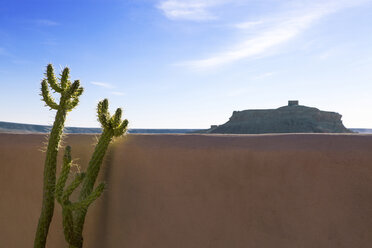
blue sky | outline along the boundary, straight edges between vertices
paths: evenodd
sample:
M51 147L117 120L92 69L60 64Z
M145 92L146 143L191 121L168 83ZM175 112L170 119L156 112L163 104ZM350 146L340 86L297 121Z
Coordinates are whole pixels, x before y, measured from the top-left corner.
M46 65L52 62L59 73L64 66L70 66L72 80L80 79L85 91L79 106L68 115L67 126L97 127L95 108L99 99L108 98L112 111L117 107L123 107L125 115L129 120L131 128L207 128L211 125L225 123L234 110L274 108L286 105L288 99L297 99L301 104L343 114L343 122L348 127L372 128L372 4L372 0L298 0L294 1L280 0L84 0L77 1L57 0L42 1L23 0L2 0L0 6L0 75L1 97L0 120L25 123L52 124L54 113L44 106L39 97L40 84Z

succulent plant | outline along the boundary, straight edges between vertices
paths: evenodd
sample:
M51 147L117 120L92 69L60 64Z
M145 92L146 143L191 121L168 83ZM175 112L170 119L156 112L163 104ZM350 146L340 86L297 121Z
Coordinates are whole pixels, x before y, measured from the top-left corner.
M122 111L119 107L113 116L111 117L108 111L108 101L106 99L98 103L97 113L98 111L98 118L102 126L103 131L96 146L86 171L85 173L78 173L69 186L65 186L66 182L71 166L71 149L68 145L65 150L64 161L61 174L57 182L56 191L56 199L61 204L62 208L64 232L66 240L69 244L71 248L81 248L83 244L83 238L82 234L86 215L89 206L93 202L101 195L105 187L105 183L100 183L95 189L94 186L102 164L103 159L107 150L108 146L114 137L119 137L125 133L128 123L126 119L123 122L121 119ZM69 197L72 193L81 183L81 186L79 200L75 202L71 202Z
M63 227L65 239L68 243L70 248L81 248L83 244L83 238L82 234L86 215L88 208L102 193L105 187L105 183L100 183L95 189L94 186L98 175L106 152L110 143L114 137L119 137L125 133L128 124L128 120L121 121L122 111L119 107L113 116L110 116L108 109L108 100L106 99L98 103L97 111L98 115L98 119L102 126L103 130L85 173L77 173L70 184L66 186L72 164L71 151L71 146L66 146L64 155L62 169L57 182L56 181L56 174L57 158L67 113L77 106L79 102L79 96L83 93L83 89L77 79L73 84L69 79L69 68L64 68L58 83L54 73L53 67L50 63L47 67L46 78L42 80L41 87L41 95L45 104L52 109L57 110L54 123L49 137L44 168L43 197L41 214L39 220L34 243L34 248L44 248L45 246L51 220L53 216L55 198L62 207ZM74 202L70 202L70 196L81 184L81 188L78 201ZM58 105L50 93L49 87L56 93L60 94Z

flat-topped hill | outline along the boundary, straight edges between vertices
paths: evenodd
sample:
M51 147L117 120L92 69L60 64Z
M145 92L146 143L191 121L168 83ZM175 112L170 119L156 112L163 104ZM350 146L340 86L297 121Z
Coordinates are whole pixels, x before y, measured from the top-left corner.
M335 112L322 111L316 108L298 105L298 101L289 101L289 105L275 109L252 110L234 111L228 122L222 125L212 127L205 132L210 133L221 133L244 134L277 133L353 133L343 125L340 114Z

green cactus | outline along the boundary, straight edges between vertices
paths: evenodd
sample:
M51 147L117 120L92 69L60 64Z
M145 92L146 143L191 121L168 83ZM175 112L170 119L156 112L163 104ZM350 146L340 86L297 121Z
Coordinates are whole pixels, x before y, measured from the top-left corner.
M76 80L72 84L69 79L69 69L65 68L61 75L60 82L58 82L54 74L53 66L50 63L45 74L46 78L42 80L41 87L41 95L47 106L57 111L55 118L54 124L51 131L47 148L44 169L43 196L42 209L38 224L34 243L34 247L37 248L45 247L47 237L54 210L54 199L56 175L56 164L58 152L65 121L67 113L77 106L79 100L79 96L83 93L83 89L80 85L80 81ZM51 95L49 90L49 86L56 92L60 94L59 104L57 104Z
M104 183L99 184L94 190L94 186L107 149L110 143L114 137L119 137L125 133L128 124L128 120L121 121L122 111L119 107L111 118L108 110L108 100L106 99L100 102L97 107L98 119L102 126L103 130L88 166L86 173L77 173L70 184L66 186L72 164L71 151L71 146L66 146L62 168L59 178L56 183L56 165L58 152L65 121L67 113L79 104L79 96L84 92L78 80L73 83L69 82L69 69L65 68L61 75L59 84L54 74L53 66L49 64L47 67L46 78L42 82L41 86L43 101L52 109L57 110L54 124L50 134L45 163L44 172L43 198L42 207L34 243L34 248L44 248L54 210L54 198L62 207L63 227L65 239L68 243L70 248L81 248L83 244L83 237L82 235L85 218L88 208L102 193L105 187ZM78 202L70 202L70 195L82 184ZM61 95L59 104L56 103L49 91L49 87Z
M94 186L104 157L107 150L108 146L114 137L119 137L125 133L128 122L127 120L121 121L122 110L118 108L112 118L108 112L108 101L106 99L98 103L97 113L98 111L98 119L102 125L103 131L96 146L88 166L86 173L81 173L77 174L69 186L65 187L66 182L71 169L71 148L68 146L65 151L64 161L61 173L56 186L56 199L62 205L63 225L65 238L71 248L81 248L83 244L83 238L82 233L86 215L89 206L93 202L101 195L105 187L105 183L100 183L94 190ZM81 183L82 186L80 192L79 200L76 202L71 202L69 198L72 193Z

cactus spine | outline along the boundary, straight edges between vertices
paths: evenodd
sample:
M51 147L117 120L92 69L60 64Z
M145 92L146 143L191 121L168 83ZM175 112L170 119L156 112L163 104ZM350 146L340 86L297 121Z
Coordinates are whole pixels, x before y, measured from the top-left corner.
M93 153L86 172L77 174L72 182L69 186L65 186L71 165L71 147L66 147L62 171L56 185L56 199L62 205L63 222L63 226L65 238L68 243L70 248L81 248L83 245L83 238L82 233L86 215L89 206L93 202L101 195L105 187L105 183L100 183L95 189L94 186L107 149L113 137L119 137L125 133L128 123L126 119L121 121L122 111L119 107L113 116L111 117L108 111L108 102L106 98L105 100L99 102L97 109L98 115L98 119L102 125L103 131ZM81 187L79 199L77 202L71 202L69 197L72 193L81 183Z
M76 80L72 84L69 79L69 69L65 68L60 76L60 82L58 82L54 74L53 66L50 63L45 74L46 78L42 80L41 87L41 95L45 104L52 109L57 110L53 127L51 131L47 148L46 157L44 167L43 197L41 213L38 224L34 243L34 247L37 248L45 247L47 237L51 220L52 220L54 209L54 199L56 175L56 162L61 138L67 113L77 106L79 100L79 96L83 93L83 89L80 85L80 81ZM57 104L51 95L49 90L49 86L56 92L60 94L59 104Z

